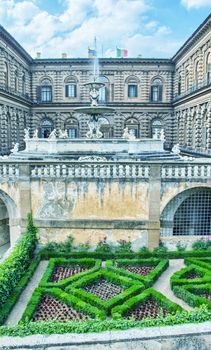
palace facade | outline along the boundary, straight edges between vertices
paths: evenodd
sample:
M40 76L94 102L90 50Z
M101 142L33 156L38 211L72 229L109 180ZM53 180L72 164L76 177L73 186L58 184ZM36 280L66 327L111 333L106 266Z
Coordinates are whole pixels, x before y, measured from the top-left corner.
M105 114L101 119L101 131L105 139L113 138L117 144L125 128L132 129L137 138L151 138L163 130L165 135L165 145L167 149L178 143L182 151L196 156L195 160L189 158L165 159L149 161L138 159L122 160L80 161L80 159L32 159L24 160L3 156L0 161L0 247L10 241L12 245L25 229L27 213L32 210L35 223L39 229L41 243L64 240L69 234L74 236L76 243L88 242L95 244L106 236L110 242L115 242L122 238L131 240L135 248L145 245L151 248L158 246L160 239L173 248L177 241L184 241L189 244L195 239L211 235L211 164L210 160L211 150L211 14L204 21L171 59L119 58L99 58L100 75L98 79L106 84L100 91L100 103L115 108L113 113ZM32 58L2 26L0 29L0 155L8 155L13 145L18 143L19 150L24 149L24 128L30 128L31 136L37 129L39 138L47 138L53 129L66 129L70 138L86 138L88 116L74 112L75 108L89 105L89 91L85 85L91 78L93 70L92 60L83 58L71 59L64 56L59 59Z
M211 16L209 16L171 59L117 58L99 58L100 79L105 83L105 88L101 88L100 95L101 103L113 107L116 111L103 117L101 130L105 138L118 138L122 136L124 127L132 129L137 137L152 137L155 132L164 129L167 148L177 143L182 147L203 152L209 153L211 148ZM65 53L61 59L33 59L4 28L0 26L0 125L1 129L0 142L0 154L8 154L14 143L19 143L19 149L24 149L24 128L29 127L32 134L38 128L40 137L47 137L53 129L67 129L70 138L84 138L88 129L86 116L73 112L74 108L89 103L88 88L83 85L89 81L93 71L92 60L83 58L75 59L66 58Z

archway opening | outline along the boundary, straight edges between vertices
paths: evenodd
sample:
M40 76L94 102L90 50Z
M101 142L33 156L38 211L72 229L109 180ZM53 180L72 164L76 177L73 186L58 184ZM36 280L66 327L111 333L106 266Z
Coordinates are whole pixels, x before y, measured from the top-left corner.
M205 236L211 234L211 190L203 189L199 189L188 196L182 203L178 208L175 213L173 223L173 235L196 235Z
M9 218L9 214L6 206L3 200L0 197L0 258L9 247L10 245L10 233Z

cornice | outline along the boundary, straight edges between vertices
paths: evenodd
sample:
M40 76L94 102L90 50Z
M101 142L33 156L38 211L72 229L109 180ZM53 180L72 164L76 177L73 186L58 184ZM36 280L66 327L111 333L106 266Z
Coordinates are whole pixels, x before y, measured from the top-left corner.
M140 65L141 64L146 65L150 63L150 64L163 65L167 64L172 65L173 63L171 59L159 58L99 58L99 63L100 65L107 64L136 64ZM90 65L93 61L92 59L86 58L43 58L41 59L34 59L33 62L35 65L52 64L56 65L59 64L70 64L68 65L78 64L90 66Z
M172 58L173 63L174 62L176 61L193 46L193 44L197 42L207 31L211 30L211 14L209 14L209 15L194 32L186 41L182 46L176 53Z
M0 37L1 37L23 57L27 62L27 63L31 64L33 61L32 57L28 54L24 48L15 40L13 36L6 31L4 27L0 25Z

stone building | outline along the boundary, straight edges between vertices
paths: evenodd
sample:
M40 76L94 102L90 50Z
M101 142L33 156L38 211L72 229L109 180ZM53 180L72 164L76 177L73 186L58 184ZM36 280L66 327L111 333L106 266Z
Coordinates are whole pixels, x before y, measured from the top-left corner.
M133 129L137 137L151 137L155 131L164 128L167 147L179 142L181 146L207 152L211 147L210 85L211 81L211 17L209 16L171 59L155 59L133 58L122 59L112 58L99 58L100 72L100 78L106 85L101 91L101 102L115 108L115 113L106 115L102 122L102 129L105 138L113 137L117 138L121 137L125 126ZM82 58L76 59L63 58L59 59L32 59L29 55L4 28L0 27L0 86L1 154L9 153L13 143L18 142L21 150L24 146L23 137L23 127L29 127L32 133L37 127L41 137L46 137L53 128L67 128L70 137L84 137L87 131L87 121L86 117L73 112L74 107L88 103L88 89L84 85L90 78L93 69L91 60Z
M27 212L32 208L36 223L40 229L41 238L43 242L49 239L62 239L67 236L68 232L74 234L78 243L88 238L93 243L106 235L114 240L123 237L130 238L152 247L157 245L160 237L165 241L177 241L187 236L191 239L198 235L207 236L211 234L210 212L211 208L211 165L208 160L199 158L192 163L182 160L175 162L114 162L102 164L57 162L17 161L10 159L0 161L0 218L1 222L0 245L6 243L10 234L12 243L24 228ZM206 19L171 59L118 58L99 58L100 73L99 80L104 82L106 86L100 89L100 102L114 108L114 112L105 115L101 120L101 129L104 138L121 138L125 127L131 129L137 138L150 138L164 130L167 149L178 143L183 151L209 156L211 149L211 14ZM2 155L9 154L13 144L18 142L20 150L24 148L24 128L29 127L31 135L38 128L39 138L47 138L52 130L67 129L69 138L84 138L88 129L87 122L88 116L74 112L74 108L89 104L88 89L84 84L90 80L93 71L92 60L83 58L71 59L64 57L57 59L32 58L3 27L0 28L0 151ZM60 212L54 215L56 205Z

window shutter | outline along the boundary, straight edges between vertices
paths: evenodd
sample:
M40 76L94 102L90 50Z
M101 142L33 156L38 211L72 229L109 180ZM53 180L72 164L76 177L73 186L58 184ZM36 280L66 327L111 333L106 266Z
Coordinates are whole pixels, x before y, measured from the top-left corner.
M74 85L74 97L77 97L77 87L78 86Z
M159 86L159 101L162 101L162 86Z
M37 86L36 91L36 98L38 103L41 102L41 86Z
M49 102L52 102L52 86L50 86L50 93Z
M134 91L135 89L134 93L134 97L137 97L138 95L138 90L137 85L134 85Z
M151 86L150 96L150 100L153 101L153 86Z
M68 90L68 85L65 85L65 97L69 97Z

